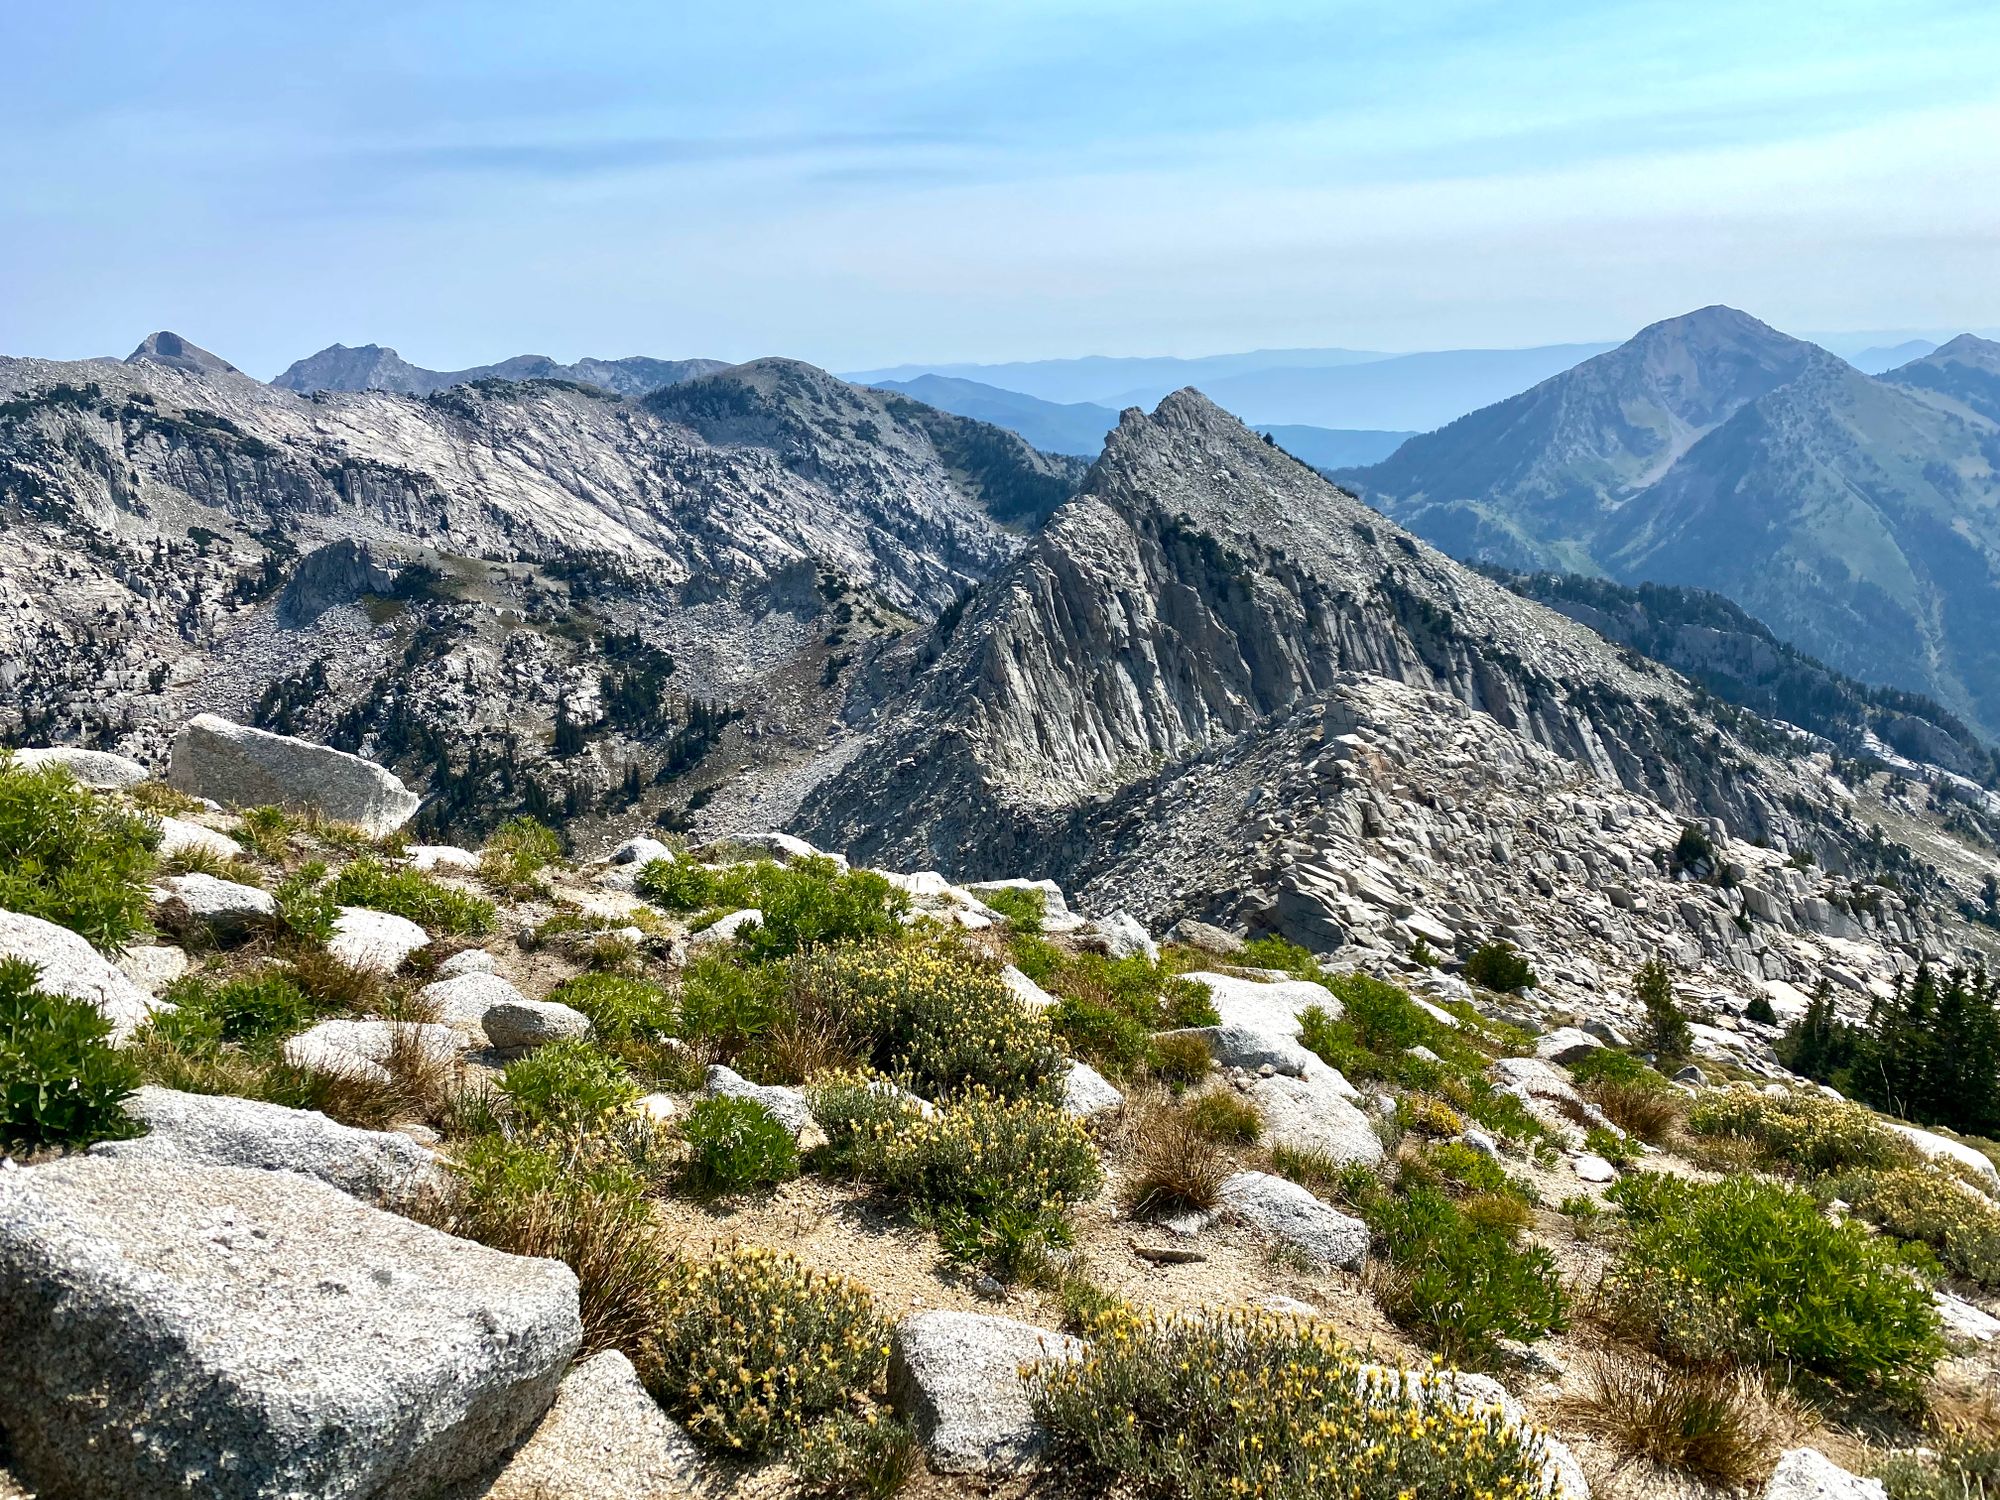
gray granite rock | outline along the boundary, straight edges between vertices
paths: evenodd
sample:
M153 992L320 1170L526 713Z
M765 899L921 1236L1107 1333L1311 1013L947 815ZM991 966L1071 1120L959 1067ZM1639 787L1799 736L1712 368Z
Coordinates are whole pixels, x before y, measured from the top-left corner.
M467 1048L466 1036L449 1025L434 1023L336 1019L323 1022L283 1043L282 1057L293 1066L326 1073L351 1075L380 1082L390 1081L386 1065L398 1043L419 1048L439 1065L457 1058Z
M362 758L296 738L247 727L208 713L190 720L174 739L167 780L178 790L236 807L271 805L316 810L328 818L356 825L373 836L401 827L416 811L421 801L393 773Z
M1075 1359L1085 1346L1075 1338L1003 1317L958 1311L929 1311L906 1318L894 1330L888 1387L895 1409L913 1423L934 1469L941 1473L998 1475L1016 1472L1031 1463L1043 1440L1032 1416L1021 1368L1046 1360Z
M1121 1108L1125 1100L1123 1094L1092 1067L1080 1061L1072 1060L1064 1077L1063 1108L1074 1117L1086 1119Z
M110 752L65 746L18 749L12 753L13 763L21 769L38 770L50 766L58 766L65 770L81 785L102 790L126 789L149 779L150 774L144 765L127 757Z
M1371 1234L1366 1224L1327 1205L1303 1187L1284 1178L1261 1172L1239 1172L1223 1181L1220 1204L1264 1236L1280 1242L1310 1260L1316 1266L1358 1270L1367 1257Z
M1159 948L1143 924L1128 912L1118 911L1097 920L1094 925L1107 953L1113 958L1144 957L1149 961L1158 960Z
M121 1159L179 1161L192 1166L224 1166L291 1172L317 1179L363 1201L391 1207L404 1205L438 1181L439 1170L430 1152L400 1133L357 1129L337 1123L320 1113L227 1096L195 1095L146 1085L135 1091L126 1104L127 1111L148 1133L131 1140L98 1143L91 1152Z
M66 928L27 914L0 911L0 958L22 958L39 966L37 985L44 993L66 996L90 1004L111 1024L113 1043L121 1043L157 1009L167 1008L92 948L85 939Z
M1856 1476L1836 1464L1815 1449L1802 1447L1784 1451L1764 1491L1764 1500L1885 1500L1886 1489L1881 1480Z
M581 1337L576 1277L561 1263L503 1254L362 1204L327 1184L289 1173L86 1156L0 1175L0 1325L8 1328L8 1378L0 1382L0 1425L9 1433L16 1476L51 1496L188 1497L223 1500L309 1495L337 1500L423 1494L479 1471L529 1431L547 1408Z
M326 949L334 957L358 969L387 975L395 973L409 956L429 944L429 936L419 924L401 916L358 907L340 907L333 934Z
M588 1038L592 1029L588 1018L570 1006L554 1001L521 999L500 1002L487 1008L481 1020L488 1039L494 1047L502 1049L532 1049L557 1041Z
M261 888L200 873L162 877L153 888L153 897L167 925L187 923L206 928L219 938L239 937L277 919L276 897Z
M1384 1157L1384 1148L1367 1116L1348 1099L1344 1078L1330 1069L1300 1079L1281 1074L1259 1080L1248 1089L1248 1097L1264 1118L1266 1138L1271 1144L1322 1154L1338 1164L1378 1165Z
M163 859L190 852L209 855L222 860L232 860L242 857L245 852L241 843L228 835L204 825L172 817L159 817L158 822L161 833L157 853Z
M436 980L447 980L470 974L489 974L494 972L496 964L492 954L483 949L469 948L452 955L439 964L435 972Z
M418 1001L432 1011L437 1021L451 1025L482 1027L488 1010L498 1005L529 1003L526 996L510 982L491 972L475 971L440 979L425 986L418 992Z

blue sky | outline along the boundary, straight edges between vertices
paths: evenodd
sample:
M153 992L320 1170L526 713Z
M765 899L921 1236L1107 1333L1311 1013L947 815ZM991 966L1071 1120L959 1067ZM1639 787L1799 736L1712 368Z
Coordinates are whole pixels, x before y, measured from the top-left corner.
M2000 323L2000 5L1981 3L1577 3L1049 4L1037 0L718 5L581 3L0 0L0 351L71 357L126 350L150 329L169 326L263 377L329 342L386 342L420 364L449 368L513 354L795 355L838 369L900 362L1322 345L1407 349L1615 338L1655 318L1723 300L1791 330L1973 327Z

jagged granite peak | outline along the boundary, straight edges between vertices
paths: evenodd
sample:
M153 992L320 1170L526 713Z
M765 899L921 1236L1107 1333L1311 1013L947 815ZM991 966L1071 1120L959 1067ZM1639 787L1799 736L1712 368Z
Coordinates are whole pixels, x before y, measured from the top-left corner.
M1409 440L1384 463L1335 476L1393 516L1458 556L1478 557L1515 566L1557 566L1595 572L1588 540L1600 517L1664 474L1693 444L1748 403L1811 368L1842 363L1819 347L1790 337L1733 308L1712 306L1650 325L1626 342L1518 395Z
M1075 859L1089 857L1092 808L1160 767L1226 742L1362 673L1440 692L1595 774L1687 810L1723 813L1738 827L1766 829L1782 819L1771 791L1747 778L1714 778L1687 762L1690 693L1678 677L1615 650L1585 627L1522 599L1422 544L1189 389L1168 396L1152 414L1128 409L1081 487L1006 570L979 590L946 639L914 648L909 690L862 707L882 717L869 747L805 800L798 831L862 857L909 858L967 877L1002 873L1022 843L1062 846Z
M568 365L541 354L517 355L496 363L454 371L435 371L408 363L393 348L372 344L351 348L337 343L288 367L271 384L299 392L378 390L419 396L483 380L570 380L633 397L725 367L724 361L705 359L665 360L636 356L608 360L586 357Z
M147 363L162 365L192 374L240 374L236 367L170 331L161 330L147 336L126 359L126 364Z

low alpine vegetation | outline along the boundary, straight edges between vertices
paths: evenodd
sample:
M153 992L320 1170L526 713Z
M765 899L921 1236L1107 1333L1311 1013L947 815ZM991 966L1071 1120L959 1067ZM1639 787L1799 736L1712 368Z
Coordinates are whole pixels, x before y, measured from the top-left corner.
M1133 1162L1125 1196L1127 1211L1138 1218L1160 1218L1212 1209L1219 1200L1222 1185L1232 1167L1216 1136L1195 1112L1195 1106L1153 1108L1133 1125Z
M1731 1139L1747 1143L1759 1165L1776 1172L1809 1175L1863 1168L1888 1168L1916 1162L1917 1154L1910 1142L1867 1108L1806 1089L1769 1093L1742 1086L1705 1092L1688 1117L1689 1130L1698 1137Z
M746 1456L768 1452L822 1417L847 1409L876 1385L886 1367L890 1334L865 1286L810 1268L793 1256L747 1246L704 1261L681 1261L667 1283L667 1317L658 1337L656 1392L698 1439Z
M1770 1393L1755 1373L1728 1369L1684 1369L1663 1364L1599 1357L1587 1366L1585 1391L1570 1404L1570 1413L1584 1429L1600 1436L1622 1461L1642 1460L1724 1489L1743 1489L1768 1477L1776 1453L1798 1431L1799 1423Z
M534 878L541 870L561 859L564 852L561 836L532 817L521 815L502 823L488 840L480 855L479 876L488 886L504 894L532 891Z
M832 859L815 856L781 865L769 860L718 868L687 861L653 861L640 872L639 892L667 910L700 914L695 924L738 910L756 909L762 922L740 934L738 940L754 959L777 958L825 945L891 937L899 930L899 918L909 903L906 895L874 871L841 869Z
M103 952L119 949L145 930L148 899L146 884L159 842L158 826L80 785L59 765L28 771L0 752L0 909L36 917L73 930Z
M1370 1367L1317 1322L1242 1312L1110 1318L1093 1328L1094 1341L1079 1360L1040 1364L1030 1381L1034 1414L1049 1434L1050 1456L1083 1492L1124 1493L1166 1500L1213 1500L1244 1494L1290 1500L1336 1494L1370 1500L1415 1496L1462 1500L1493 1496L1535 1497L1548 1493L1538 1441L1488 1408L1461 1409L1442 1387L1444 1376Z
M799 1174L799 1149L790 1131L763 1105L750 1099L713 1095L694 1104L681 1127L690 1153L684 1176L689 1187L698 1194L734 1193L789 1180Z
M1848 1203L1856 1215L1899 1239L1927 1245L1948 1273L1990 1291L2000 1288L2000 1204L1941 1167L1928 1163L1885 1170L1865 1170L1841 1175L1820 1185L1821 1190Z
M493 929L495 906L487 899L448 887L411 868L390 868L370 854L348 862L333 879L329 893L335 905L358 906L402 916L426 928L431 934L482 935Z
M78 1145L137 1133L122 1104L141 1080L138 1066L129 1055L110 1046L111 1027L90 1004L37 989L38 967L22 959L0 959L0 1141L32 1145Z

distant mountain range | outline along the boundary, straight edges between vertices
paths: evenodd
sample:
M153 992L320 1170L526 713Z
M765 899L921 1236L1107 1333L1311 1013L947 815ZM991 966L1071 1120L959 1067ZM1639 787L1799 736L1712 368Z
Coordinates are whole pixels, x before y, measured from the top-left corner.
M1397 355L1342 349L1257 351L1192 359L1099 357L990 365L902 366L847 375L861 383L905 385L925 377L961 380L1062 404L1089 403L1115 412L1129 406L1150 407L1172 391L1192 385L1251 425L1307 426L1324 430L1419 431L1431 429L1613 347L1599 343L1498 350L1451 350Z
M407 363L394 349L371 344L353 348L335 344L290 366L270 383L296 392L373 390L420 396L485 379L513 380L558 379L592 385L624 395L640 395L726 368L728 362L708 359L663 360L637 356L608 360L587 357L567 365L543 355L518 355L494 364L453 371L434 371Z
M1879 378L1731 308L1713 307L1647 327L1625 345L1406 444L1384 463L1343 472L1341 481L1449 552L1480 561L1710 588L1735 601L1787 640L1854 677L1929 694L1992 737L2000 725L2000 345L1965 335Z
M1119 411L1092 403L1060 403L962 378L929 374L910 379L873 382L880 389L898 391L939 409L1012 430L1042 451L1095 458L1103 447L1106 434L1118 424ZM1405 431L1341 430L1302 425L1257 428L1296 456L1323 470L1378 462L1393 453L1412 433Z

